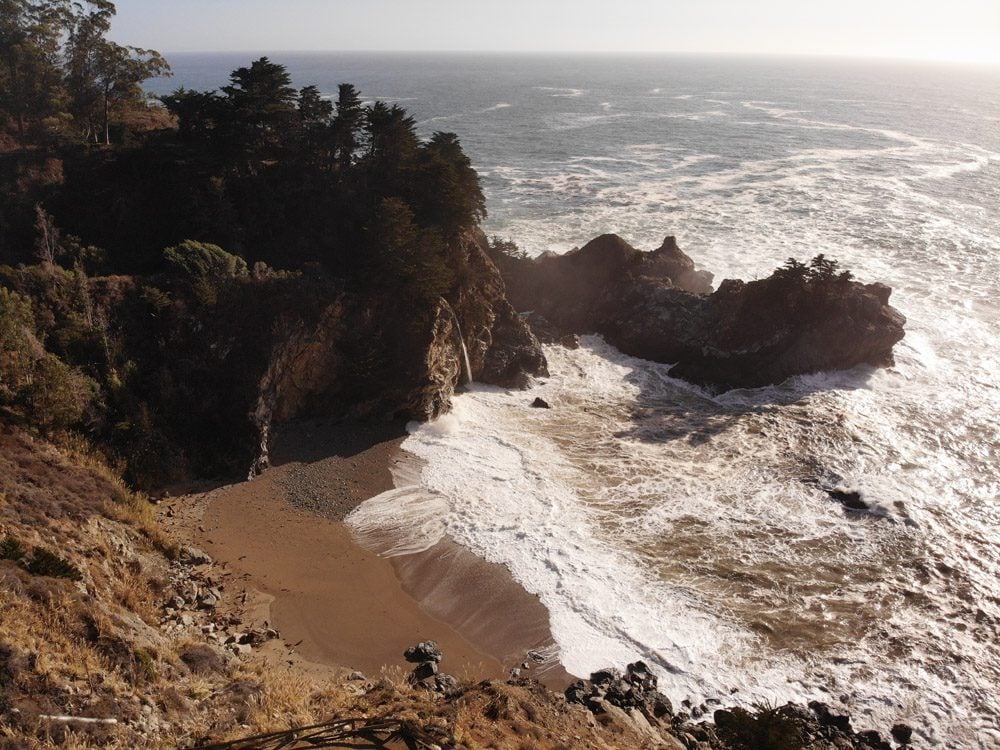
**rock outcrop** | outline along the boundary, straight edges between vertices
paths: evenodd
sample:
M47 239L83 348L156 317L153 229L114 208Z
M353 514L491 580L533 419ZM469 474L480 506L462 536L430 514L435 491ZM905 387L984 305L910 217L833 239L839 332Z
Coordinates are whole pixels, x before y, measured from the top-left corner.
M777 384L794 375L850 368L858 365L891 366L893 346L903 337L905 318L888 304L891 289L883 284L861 284L827 267L781 268L768 278L750 282L726 280L711 294L710 275L698 270L670 236L652 253L641 253L616 235L604 235L565 255L534 259L498 258L514 305L538 322L546 340L553 341L570 334L599 333L626 354L674 365L671 375L717 390Z

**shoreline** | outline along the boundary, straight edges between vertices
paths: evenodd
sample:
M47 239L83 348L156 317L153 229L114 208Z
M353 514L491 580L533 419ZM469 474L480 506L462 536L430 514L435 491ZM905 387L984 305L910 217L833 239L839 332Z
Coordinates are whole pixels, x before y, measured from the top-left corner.
M402 651L421 640L436 639L444 654L441 670L468 679L509 678L511 670L529 664L526 674L559 691L572 679L554 658L537 665L527 652L554 653L547 612L538 599L526 592L502 566L487 563L448 539L421 553L391 558L381 557L359 545L342 519L361 502L393 488L391 467L398 462L405 431L400 424L378 425L310 420L286 424L275 434L273 466L253 481L223 486L170 499L161 505L160 518L181 542L204 549L222 570L226 581L220 613L241 618L246 625L268 625L281 632L281 639L265 649L266 658L302 664L311 670L359 670L370 677L407 668Z

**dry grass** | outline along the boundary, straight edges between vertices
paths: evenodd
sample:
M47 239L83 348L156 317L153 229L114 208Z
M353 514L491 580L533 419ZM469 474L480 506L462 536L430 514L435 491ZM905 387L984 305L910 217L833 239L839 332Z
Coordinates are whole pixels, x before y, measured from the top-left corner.
M168 635L155 626L166 592L170 551L176 548L156 522L146 497L128 490L102 456L75 439L67 438L57 448L0 427L0 539L10 534L28 547L43 545L66 557L84 573L81 583L32 575L14 560L0 560L0 750L44 748L140 748L189 746L202 739L226 740L340 718L385 717L408 720L457 738L470 750L589 747L640 747L637 737L614 738L606 728L589 728L584 714L568 707L563 699L539 687L467 682L451 698L406 685L403 667L385 670L377 684L314 679L294 669L264 663L261 657L239 662L191 635ZM119 719L117 726L69 727L38 719L39 713Z
M138 529L151 544L172 559L176 557L177 545L163 530L157 522L152 504L146 494L131 489L121 478L122 467L112 465L105 456L83 438L73 433L65 433L59 437L58 448L67 460L77 466L88 469L103 480L111 490L103 505L102 509L109 517Z

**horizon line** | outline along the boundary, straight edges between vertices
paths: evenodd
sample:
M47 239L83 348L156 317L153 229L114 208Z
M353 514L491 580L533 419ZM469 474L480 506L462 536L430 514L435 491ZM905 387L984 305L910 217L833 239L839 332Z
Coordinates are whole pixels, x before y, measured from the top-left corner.
M635 50L516 50L494 49L486 50L454 49L288 49L243 48L239 49L164 50L163 55L222 54L274 55L283 54L373 54L396 55L502 55L589 56L704 57L733 57L814 59L848 61L869 61L936 64L983 67L1000 67L1000 60L987 60L943 57L913 57L885 54L858 54L811 52L709 51Z

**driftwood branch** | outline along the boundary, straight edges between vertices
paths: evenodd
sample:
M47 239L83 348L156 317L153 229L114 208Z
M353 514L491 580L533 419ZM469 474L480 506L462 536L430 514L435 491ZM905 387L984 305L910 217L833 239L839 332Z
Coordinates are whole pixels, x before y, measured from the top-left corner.
M324 748L366 748L374 750L405 747L409 750L448 750L453 747L450 743L436 739L422 729L408 722L392 719L370 719L358 718L341 720L225 742L198 746L197 750L308 750L318 750Z
M42 720L63 723L103 724L106 725L116 725L119 721L114 718L101 718L77 717L62 715L51 715L41 714L37 717Z

